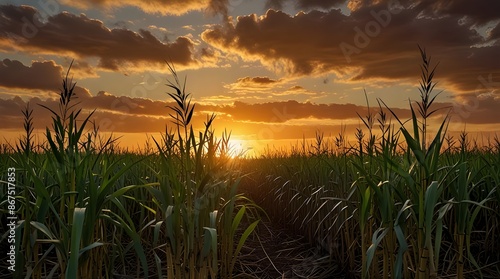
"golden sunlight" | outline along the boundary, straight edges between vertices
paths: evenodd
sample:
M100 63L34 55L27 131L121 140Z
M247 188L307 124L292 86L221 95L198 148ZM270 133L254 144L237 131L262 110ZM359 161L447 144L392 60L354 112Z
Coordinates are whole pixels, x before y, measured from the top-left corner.
M250 148L247 145L245 140L243 140L233 137L231 137L228 143L229 151L228 153L231 158L235 158L239 156L244 156Z

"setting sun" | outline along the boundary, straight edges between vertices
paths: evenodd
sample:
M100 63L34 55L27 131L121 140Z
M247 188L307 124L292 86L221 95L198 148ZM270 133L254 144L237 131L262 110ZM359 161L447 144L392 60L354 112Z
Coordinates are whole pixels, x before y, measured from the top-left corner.
M1 0L0 11L0 220L2 263L1 278L284 278L390 278L413 279L438 278L498 278L500 255L500 155L500 0L261 0L124 0Z
M228 143L229 151L229 156L233 158L244 156L247 154L250 149L251 148L247 146L247 141L236 138L231 137Z

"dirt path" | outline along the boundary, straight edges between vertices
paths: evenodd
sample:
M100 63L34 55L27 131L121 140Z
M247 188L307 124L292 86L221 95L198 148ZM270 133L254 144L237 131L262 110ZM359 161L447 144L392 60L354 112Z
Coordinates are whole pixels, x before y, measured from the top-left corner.
M306 243L303 237L292 234L278 225L270 223L269 221L261 221L257 233L249 237L242 250L236 268L241 273L234 278L256 278L263 279L294 278L315 278L319 279L326 278L344 278L341 273L339 268L334 262L330 260L328 255L323 251Z

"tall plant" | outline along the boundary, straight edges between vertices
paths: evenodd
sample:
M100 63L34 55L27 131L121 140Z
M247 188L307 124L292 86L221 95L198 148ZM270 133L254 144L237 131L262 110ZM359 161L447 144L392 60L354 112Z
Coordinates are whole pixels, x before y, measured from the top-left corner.
M175 103L169 107L172 111L170 116L174 125L174 130L167 130L160 140L154 139L161 158L159 168L154 167L159 183L158 187L149 188L156 204L155 217L154 247L161 247L165 241L164 250L154 249L159 274L163 273L161 257L166 256L167 278L231 278L236 258L246 239L258 224L258 220L250 224L236 242L237 246L232 246L236 236L236 230L240 227L242 218L247 215L248 208L256 208L252 202L237 193L240 175L229 156L228 135L224 133L222 139L216 139L212 127L215 115L208 116L202 131L195 132L192 122L195 104L192 104L190 95L186 91L186 79L182 85L173 65L167 64L174 79L166 84L175 91L168 94Z
M111 138L97 150L92 133L85 134L93 111L80 122L79 117L82 112L74 101L76 84L69 79L70 66L63 82L59 100L58 111L43 105L52 115L52 128L47 127L45 135L47 143L42 154L33 154L31 141L32 123L32 113L28 107L24 113L26 136L18 145L18 163L23 169L26 178L23 189L23 205L21 209L23 220L19 228L24 229L22 246L28 268L26 276L36 278L59 276L63 278L93 278L112 275L110 260L106 256L115 239L107 234L109 225L125 232L134 240L134 247L141 262L145 275L148 270L144 251L134 225L119 197L136 186L117 187L117 181L133 164L120 167L118 161L110 162L102 155L107 145L112 142ZM51 265L49 259L55 256L57 264ZM108 209L112 207L118 209L118 214ZM48 274L41 271L49 267ZM113 243L121 246L123 243Z
M474 202L469 199L468 193L470 185L464 163L444 167L440 166L440 157L449 118L447 114L429 141L428 119L440 108L434 108L433 104L439 93L433 94L436 84L433 80L436 66L431 66L431 60L424 49L419 47L422 59L420 89L420 101L416 103L418 115L410 102L411 119L408 127L384 102L379 100L391 113L401 126L400 131L405 140L406 150L402 156L391 156L392 151L388 152L394 144L390 144L392 136L382 129L382 152L376 155L376 161L380 162L376 173L369 173L360 165L356 165L362 175L360 183L367 183L370 188L361 193L360 223L368 219L367 214L371 203L379 212L371 217L376 217L380 225L373 233L370 247L366 251L363 263L370 267L381 244L383 249L384 277L389 274L396 277L436 278L439 273L441 253L446 216L452 211L456 218L455 222L447 226L455 228L455 239L457 255L457 275L463 279L463 253L466 228L472 228L477 215L489 198ZM370 271L365 266L362 275L368 278ZM398 253L394 259L390 252L396 249ZM458 174L450 186L448 177L454 177ZM408 272L412 266L416 270L414 275ZM472 257L468 257L471 264L477 265ZM373 268L372 273L379 274ZM391 267L385 266L388 262Z

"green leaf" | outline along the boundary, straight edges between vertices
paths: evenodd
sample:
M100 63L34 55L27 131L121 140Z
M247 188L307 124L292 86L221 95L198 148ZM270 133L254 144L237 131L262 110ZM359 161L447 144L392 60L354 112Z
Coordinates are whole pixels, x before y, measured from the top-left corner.
M239 241L236 249L233 255L235 255L234 256L231 263L230 270L233 270L236 262L236 259L244 244L251 233L253 232L260 221L261 220L256 220L256 221L249 225L242 235Z
M95 242L83 248L79 251L79 255L81 256L82 255L86 252L97 247L102 246L105 244L101 242Z
M374 256L377 248L379 244L385 236L387 233L389 229L387 228L378 228L373 234L372 239L372 243L366 252L367 258L367 267L368 267L370 266ZM365 272L367 272L362 276L367 276L370 268L367 268Z
M54 240L56 239L50 230L42 223L34 221L31 221L30 224L34 227L40 231L48 237L50 238L48 239Z
M85 217L85 208L75 208L73 215L73 221L71 234L70 249L70 256L67 268L65 274L66 278L78 278L78 264L81 239Z
M237 227L238 227L241 220L244 214L246 209L244 205L243 205L235 216L233 220L231 228L230 235L233 236L236 231Z
M217 230L214 228L204 227L205 231L205 240L209 239L208 242L213 254L212 259L212 272L214 272L216 276L218 272L218 265L217 244ZM203 251L205 251L205 246L204 244ZM208 237L207 235L208 232Z

